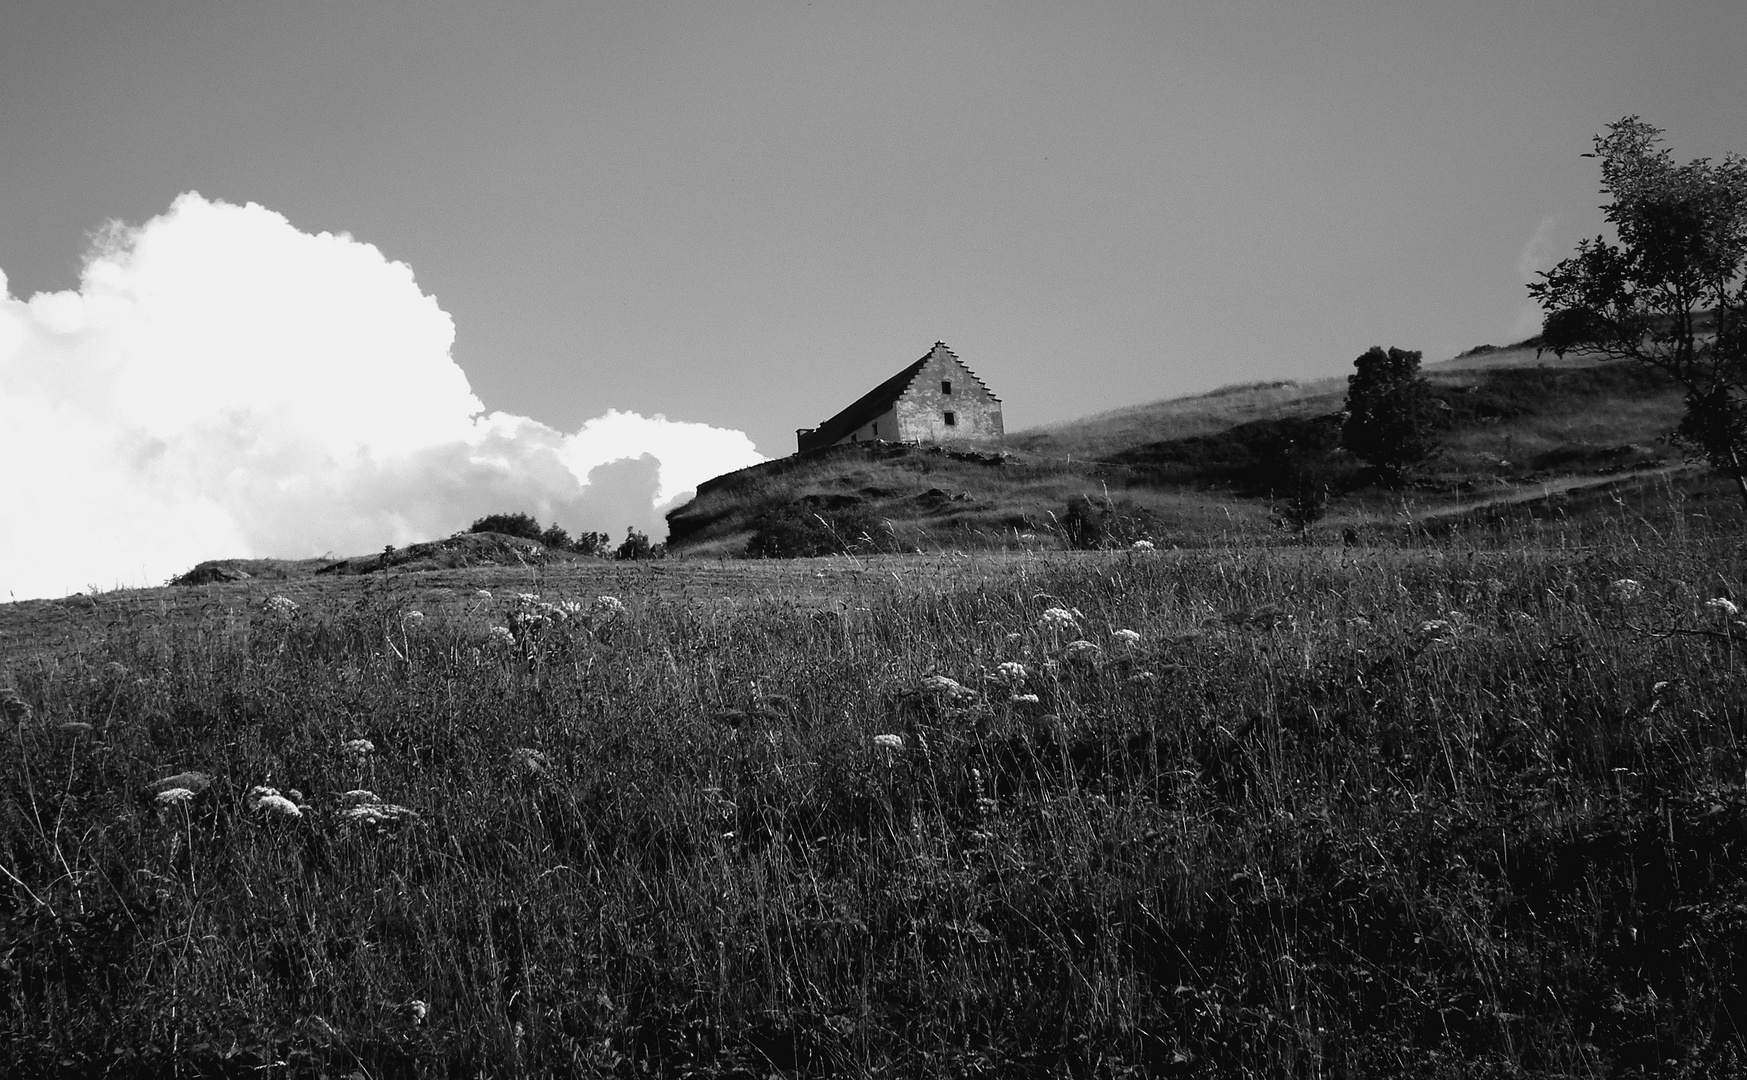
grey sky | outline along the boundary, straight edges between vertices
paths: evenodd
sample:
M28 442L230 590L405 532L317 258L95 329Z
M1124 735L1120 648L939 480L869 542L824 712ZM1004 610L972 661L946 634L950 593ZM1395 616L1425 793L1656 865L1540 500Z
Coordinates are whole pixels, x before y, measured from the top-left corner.
M1703 2L1305 2L982 4L201 3L8 0L0 14L0 262L16 295L73 285L88 235L108 218L143 222L184 191L271 207L304 231L344 230L407 263L458 324L455 354L485 404L570 429L612 407L747 430L768 455L792 451L794 427L812 426L943 338L1006 399L1008 430L1237 381L1336 374L1372 343L1423 349L1431 359L1524 331L1524 273L1600 229L1595 164L1579 157L1605 123L1634 112L1665 128L1679 158L1747 150L1747 3Z

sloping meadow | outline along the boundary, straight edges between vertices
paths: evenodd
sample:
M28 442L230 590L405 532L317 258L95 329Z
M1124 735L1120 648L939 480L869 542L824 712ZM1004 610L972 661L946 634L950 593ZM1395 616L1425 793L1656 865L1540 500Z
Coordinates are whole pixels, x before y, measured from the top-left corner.
M1693 529L1639 536L1624 525L1604 548L1136 551L1025 561L996 583L803 606L772 598L723 607L652 598L478 596L465 610L425 618L380 595L317 610L287 602L194 626L136 623L76 651L13 672L0 796L0 1026L19 1075L461 1075L1266 1075L1738 1075L1747 1002L1746 816L1739 536Z

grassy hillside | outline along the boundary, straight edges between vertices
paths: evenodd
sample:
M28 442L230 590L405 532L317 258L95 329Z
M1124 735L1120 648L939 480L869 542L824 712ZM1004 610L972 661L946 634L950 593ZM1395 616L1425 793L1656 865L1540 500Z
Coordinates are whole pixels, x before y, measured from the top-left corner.
M1735 1077L1747 1066L1746 805L1741 526L1668 500L1605 501L1574 522L1549 515L1368 548L1215 545L1199 550L495 567L243 580L0 608L0 866L0 1050L13 1076L1362 1076Z
M819 454L781 459L712 481L688 504L669 514L671 548L693 554L736 555L752 550L892 550L1059 545L1069 538L1062 515L1091 499L1099 512L1134 523L1120 532L1178 545L1216 542L1234 529L1260 529L1269 521L1279 481L1278 450L1291 441L1336 443L1346 382L1333 379L1308 384L1274 383L1235 387L1012 435L1000 455L957 453L934 447L844 446ZM1329 477L1339 492L1325 529L1401 519L1404 504L1431 515L1485 501L1520 502L1534 492L1603 483L1613 476L1658 474L1681 462L1664 437L1677 423L1683 406L1679 389L1654 371L1628 363L1535 357L1532 347L1480 350L1423 369L1445 408L1444 449L1406 492L1365 487L1361 462L1337 453ZM809 519L816 523L800 549L765 542L773 532L798 537Z

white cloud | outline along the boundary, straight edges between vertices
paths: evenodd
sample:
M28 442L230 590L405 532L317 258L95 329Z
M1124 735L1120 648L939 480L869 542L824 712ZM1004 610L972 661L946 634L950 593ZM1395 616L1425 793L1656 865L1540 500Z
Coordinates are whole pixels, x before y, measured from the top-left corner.
M1552 267L1555 262L1554 240L1558 223L1557 215L1550 215L1542 218L1520 250L1516 264L1517 275L1527 282L1539 273Z
M80 289L13 299L0 272L0 481L0 599L60 594L89 585L157 583L204 558L358 553L448 534L489 511L522 510L570 528L621 532L629 523L659 536L659 512L709 476L763 460L744 433L613 410L569 435L528 418L486 411L451 355L453 321L417 286L410 268L345 235L303 233L266 208L210 201L190 192L142 227L112 227L85 264ZM610 493L588 482L599 467L647 456L656 472L619 469ZM624 482L638 475L645 490L641 500Z
M1558 220L1556 215L1550 215L1542 218L1520 249L1515 265L1516 276L1525 285L1535 280L1538 274L1552 267L1557 260L1554 245ZM1544 314L1537 304L1527 303L1519 307L1507 333L1508 340L1513 343L1539 333L1542 328Z

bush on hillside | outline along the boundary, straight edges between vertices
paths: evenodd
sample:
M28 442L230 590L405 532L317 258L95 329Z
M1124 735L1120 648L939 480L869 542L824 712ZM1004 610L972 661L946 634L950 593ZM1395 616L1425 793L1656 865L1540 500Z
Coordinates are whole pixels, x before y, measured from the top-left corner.
M1107 493L1102 503L1095 503L1088 495L1069 502L1057 520L1057 528L1069 546L1076 549L1091 550L1128 547L1136 540L1155 540L1162 530L1161 524L1152 512L1128 499L1113 501Z
M665 558L667 545L652 543L647 535L634 527L628 527L626 538L614 552L614 559L628 561Z
M850 495L812 495L768 509L754 521L754 534L745 550L748 556L760 558L791 558L880 551L894 549L890 531L857 496Z
M587 555L603 555L609 550L610 538L607 533L588 531L580 533L573 538L565 529L556 523L543 527L536 518L525 512L491 514L474 521L468 529L469 533L495 533L534 541L553 551L567 551Z
M1383 484L1400 487L1411 470L1431 457L1437 446L1437 429L1441 423L1440 404L1432 395L1428 383L1420 374L1421 352L1374 346L1355 360L1355 373L1349 377L1345 419L1341 433L1341 445L1373 466Z
M473 522L468 531L475 533L495 533L543 542L543 531L537 519L525 513L501 513L488 515Z

